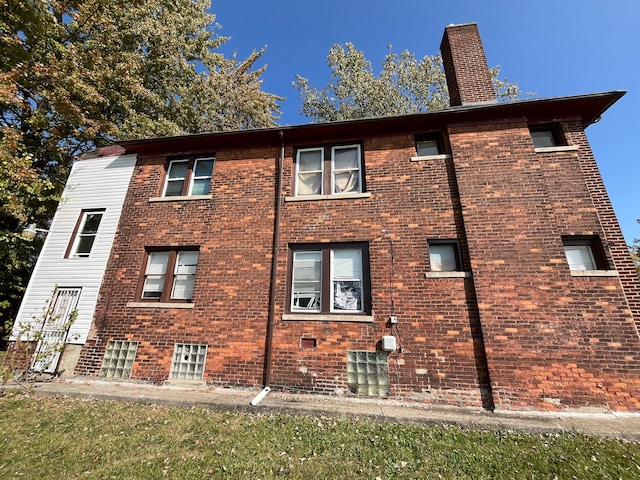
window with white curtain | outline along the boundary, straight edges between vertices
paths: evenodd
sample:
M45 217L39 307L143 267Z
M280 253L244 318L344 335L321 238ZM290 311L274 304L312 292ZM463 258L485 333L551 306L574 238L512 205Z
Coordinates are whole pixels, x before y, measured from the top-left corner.
M298 150L296 156L296 171L295 194L297 196L361 193L363 189L362 180L362 147L358 144L338 146L306 148Z

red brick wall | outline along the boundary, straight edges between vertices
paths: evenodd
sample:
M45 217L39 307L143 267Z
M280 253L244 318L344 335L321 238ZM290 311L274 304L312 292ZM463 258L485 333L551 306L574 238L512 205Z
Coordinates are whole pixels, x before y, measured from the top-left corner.
M561 236L572 234L595 234L605 237L591 194L602 181L592 173L589 189L582 175L581 165L592 158L586 141L578 141L579 151L535 153L526 123L495 125L450 127L450 135L480 313L496 405L502 408L524 408L549 409L562 407L603 406L614 409L638 408L640 404L640 359L635 355L640 345L619 277L571 277L564 255ZM570 138L584 139L573 124Z
M168 379L175 342L209 344L205 380L228 384L260 385L262 381L274 220L275 182L278 149L219 151L216 160L210 200L149 202L149 198L160 196L164 177L165 159L160 157L141 160L136 167L98 302L93 331L94 341L89 342L83 351L77 371L82 374L95 374L99 371L101 359L108 341L126 339L140 342L132 378L161 382ZM200 253L192 309L126 306L134 301L144 263L145 246L200 246Z
M346 388L346 350L374 351L383 335L396 334L403 351L390 354L391 393L434 402L487 405L491 402L482 398L478 371L487 373L483 358L478 359L471 332L476 311L469 292L473 288L468 278L424 278L428 268L427 240L432 239L454 239L460 237L459 216L454 209L455 183L446 159L410 162L415 153L413 135L365 140L366 184L371 197L345 200L326 200L284 203L281 235L277 301L279 318L286 302L287 245L296 243L369 241L372 299L375 320L373 324L322 322L279 321L276 328L273 358L273 383L309 389L333 390ZM293 176L293 149L287 148L284 194L291 195ZM304 337L317 339L317 347L313 350L301 348L300 339ZM398 318L398 331L391 330L386 321L392 313ZM395 311L391 308L392 295Z
M535 153L525 120L493 125L451 125L448 130L453 159L438 158L412 162L415 151L412 133L373 138L340 138L334 145L363 141L367 198L283 202L277 270L271 386L330 392L347 391L347 350L376 351L383 335L396 335L400 349L390 355L390 394L430 402L504 408L556 409L565 407L602 406L618 410L639 408L639 339L621 285L636 285L623 277L571 277L564 255L561 235L596 234L604 239L609 263L626 268L618 243L622 240L580 125L569 123L566 134L579 151ZM211 200L148 202L161 193L166 159L160 157L144 158L136 167L101 292L90 340L86 343L76 374L97 375L108 340L140 341L132 378L157 382L167 381L175 342L208 344L205 382L259 387L263 382L279 147L217 151ZM368 242L374 323L285 320L290 245L323 242ZM147 246L197 246L201 247L192 309L133 307ZM459 239L467 278L424 278L429 268L427 241L433 239ZM292 195L294 175L294 145L285 146L283 197ZM316 348L303 348L302 339L315 339ZM398 317L397 328L388 326L389 315Z

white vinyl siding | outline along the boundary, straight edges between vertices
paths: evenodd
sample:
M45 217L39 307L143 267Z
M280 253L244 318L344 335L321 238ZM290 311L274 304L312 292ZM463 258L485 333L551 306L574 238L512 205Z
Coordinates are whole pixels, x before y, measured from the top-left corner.
M92 320L98 294L112 245L127 190L136 160L134 155L79 159L73 166L60 202L39 256L16 319L16 325L28 324L41 319L43 310L51 299L57 286L83 288L77 306L78 315L68 334L67 343L85 343ZM98 233L93 244L89 258L64 258L74 230L83 210L88 211L103 210Z

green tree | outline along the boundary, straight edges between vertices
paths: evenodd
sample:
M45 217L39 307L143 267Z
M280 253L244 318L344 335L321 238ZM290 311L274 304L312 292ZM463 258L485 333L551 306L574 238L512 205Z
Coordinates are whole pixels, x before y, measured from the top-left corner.
M211 0L0 0L0 263L0 326L13 317L40 245L22 240L18 234L26 223L36 222L43 227L51 219L73 160L78 154L120 139L272 126L278 117L280 97L261 91L261 77L266 67L255 66L264 50L254 51L247 59L225 58L218 48L229 39L216 34L215 15L208 13Z
M380 73L376 75L370 61L366 59L364 52L359 50L351 43L344 45L334 44L326 58L331 72L331 81L322 89L310 86L307 78L297 75L293 85L300 93L302 100L301 113L316 122L345 120L390 115L397 115L444 108L449 106L448 94L441 56L426 56L419 60L411 52L393 53L390 45ZM499 98L503 100L515 100L521 95L517 85L498 78L500 67L494 67L491 72Z

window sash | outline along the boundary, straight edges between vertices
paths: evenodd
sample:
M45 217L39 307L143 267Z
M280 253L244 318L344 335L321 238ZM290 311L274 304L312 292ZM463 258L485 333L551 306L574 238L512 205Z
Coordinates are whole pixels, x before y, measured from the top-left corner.
M596 270L597 268L591 245L585 244L581 245L564 245L565 254L570 270Z
M295 251L293 259L292 288L291 311L314 311L319 312L321 309L322 287L322 251Z
M362 297L362 254L361 250L354 250L340 249L330 251L331 257L331 278L333 297L331 305L331 312L347 310L351 312L363 312Z
M174 271L174 277L171 298L174 299L188 300L192 299L198 260L199 252L195 251L178 251Z
M103 210L98 211L84 211L78 232L74 243L73 252L73 257L88 257L91 253L104 212Z
M435 272L447 272L460 270L457 253L457 245L453 243L430 243L428 247L429 251L430 269Z
M342 146L332 147L332 193L361 193L361 158L360 145ZM354 155L348 155L347 152L354 152Z
M169 164L166 180L164 196L179 196L183 195L184 187L188 172L188 168L189 160L172 160Z
M210 191L210 188L214 165L214 158L200 158L195 160L191 184L189 191L189 195L208 195Z
M148 257L144 283L142 294L142 298L158 299L162 296L169 259L169 252L150 252Z
M296 195L300 196L309 195L319 195L323 193L324 163L324 149L320 148L298 149L296 165L297 171Z

